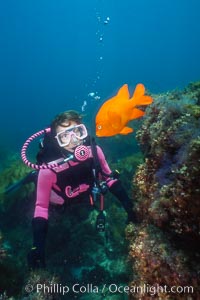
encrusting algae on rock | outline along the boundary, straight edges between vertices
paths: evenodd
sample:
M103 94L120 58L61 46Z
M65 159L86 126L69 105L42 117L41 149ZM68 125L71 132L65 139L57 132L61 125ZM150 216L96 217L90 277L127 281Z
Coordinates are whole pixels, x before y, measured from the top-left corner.
M130 299L200 299L200 293L199 289L200 283L200 257L199 252L200 234L200 119L198 114L200 101L200 84L191 84L183 91L168 93L154 97L154 103L147 110L141 127L137 134L137 138L145 157L144 163L139 166L134 177L133 183L136 191L136 209L142 224L136 227L127 227L126 233L130 243L129 257L133 260L134 283L141 286L143 284L166 286L170 289L173 286L188 286L192 288L186 292L164 293L156 292L155 295L145 294L130 295Z

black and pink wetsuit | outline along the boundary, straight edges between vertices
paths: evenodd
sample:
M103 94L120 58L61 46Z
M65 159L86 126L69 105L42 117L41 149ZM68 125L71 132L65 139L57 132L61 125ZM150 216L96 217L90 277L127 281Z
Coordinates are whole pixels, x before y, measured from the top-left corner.
M50 169L42 169L39 171L37 184L36 203L34 215L34 218L41 218L48 219L48 213L49 203L51 202L59 204L63 204L65 200L75 201L79 198L85 200L83 199L88 199L91 194L95 179L93 171L94 169L94 161L90 145L89 147L90 153L89 157L86 161L78 162L72 160L67 162L59 167L52 170ZM102 150L99 146L95 146L97 147L97 153L102 171L102 180L106 181L108 188L111 188L114 182L117 182L117 179L113 179L108 176L112 173L105 158L104 154Z

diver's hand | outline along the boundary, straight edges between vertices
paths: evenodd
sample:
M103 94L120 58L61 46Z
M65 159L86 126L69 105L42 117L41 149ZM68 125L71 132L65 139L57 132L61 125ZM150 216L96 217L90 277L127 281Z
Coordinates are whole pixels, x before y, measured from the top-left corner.
M45 258L44 251L40 251L42 250L35 248L37 247L33 247L29 252L27 256L27 260L29 269L34 270L38 269L45 268Z

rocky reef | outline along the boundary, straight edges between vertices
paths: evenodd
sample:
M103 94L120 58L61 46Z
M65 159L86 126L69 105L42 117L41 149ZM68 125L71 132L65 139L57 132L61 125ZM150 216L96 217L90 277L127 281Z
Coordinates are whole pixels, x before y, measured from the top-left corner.
M130 285L142 286L147 284L153 287L160 285L153 295L149 292L130 295L130 299L200 299L200 256L199 252L200 238L200 82L190 84L184 91L175 91L159 95L154 95L154 103L147 110L141 128L137 132L137 139L145 158L143 163L139 165L133 180L136 202L136 208L141 224L137 226L129 225L125 231L130 242L129 256L133 264L134 277ZM178 287L175 293L170 290L172 286ZM187 286L191 287L187 291L183 288ZM167 290L161 290L165 286Z

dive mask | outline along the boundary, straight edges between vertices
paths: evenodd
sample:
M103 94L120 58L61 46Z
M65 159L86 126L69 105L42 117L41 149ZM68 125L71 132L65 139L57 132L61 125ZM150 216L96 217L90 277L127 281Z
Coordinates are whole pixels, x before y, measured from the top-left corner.
M69 145L72 138L76 138L78 140L82 140L86 138L88 134L85 125L81 124L77 125L74 125L70 126L63 130L57 133L55 137L56 138L58 143L60 147L64 147Z

